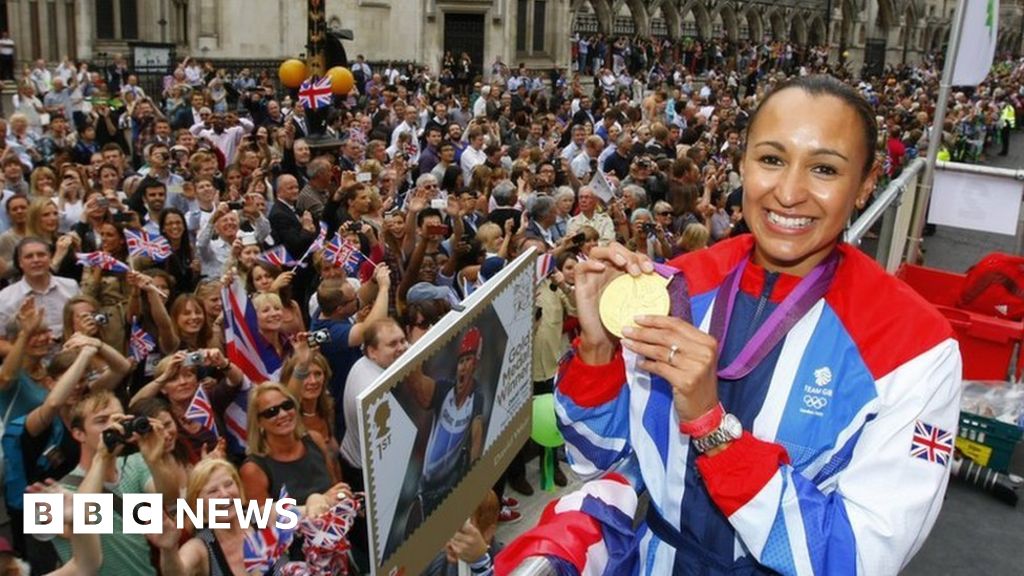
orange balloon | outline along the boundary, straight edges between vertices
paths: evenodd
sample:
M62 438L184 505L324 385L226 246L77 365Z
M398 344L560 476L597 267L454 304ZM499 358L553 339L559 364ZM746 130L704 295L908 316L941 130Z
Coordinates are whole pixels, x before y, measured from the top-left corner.
M337 66L329 69L326 74L331 80L332 93L336 95L346 95L353 89L355 80L352 73L348 68Z
M300 60L296 59L291 59L283 61L279 68L279 78L282 84L288 88L299 88L307 76L306 64Z

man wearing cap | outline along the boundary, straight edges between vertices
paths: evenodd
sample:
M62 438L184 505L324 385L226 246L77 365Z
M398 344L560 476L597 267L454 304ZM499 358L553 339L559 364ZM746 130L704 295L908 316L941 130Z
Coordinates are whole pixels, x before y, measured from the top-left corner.
M459 344L458 357L454 382L444 379L435 380L421 372L413 372L406 380L412 395L420 407L434 414L424 455L419 497L410 516L410 528L418 524L414 519L428 516L465 474L471 464L479 458L484 448L483 396L477 393L476 371L482 351L482 335L479 328L473 327L464 334Z

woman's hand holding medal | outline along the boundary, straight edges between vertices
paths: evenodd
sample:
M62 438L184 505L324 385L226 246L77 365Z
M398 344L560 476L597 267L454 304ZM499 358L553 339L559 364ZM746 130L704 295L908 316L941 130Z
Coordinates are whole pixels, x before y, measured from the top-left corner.
M647 256L632 252L617 242L604 247L594 248L588 260L579 264L576 269L576 297L581 327L581 335L578 353L585 364L598 365L609 363L614 355L616 337L621 337L622 345L642 357L637 367L664 378L673 387L674 403L681 422L696 419L717 405L717 343L714 338L681 319L670 316L666 305L660 314L653 314L649 311L668 301L665 278L654 274L654 265ZM619 287L606 291L610 283L624 274L629 274L643 291L658 294L658 298L624 299ZM614 334L620 326L622 335ZM619 302L602 302L605 298Z

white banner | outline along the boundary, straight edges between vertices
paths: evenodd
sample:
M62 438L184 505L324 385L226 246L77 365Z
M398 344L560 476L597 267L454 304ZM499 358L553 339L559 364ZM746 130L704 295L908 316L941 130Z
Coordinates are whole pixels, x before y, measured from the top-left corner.
M929 223L1014 236L1016 236L1022 197L1022 182L1013 179L936 170L928 219Z
M999 0L960 0L964 5L962 9L966 11L955 62L955 66L951 85L956 86L976 86L984 80L991 67L997 43L999 6Z

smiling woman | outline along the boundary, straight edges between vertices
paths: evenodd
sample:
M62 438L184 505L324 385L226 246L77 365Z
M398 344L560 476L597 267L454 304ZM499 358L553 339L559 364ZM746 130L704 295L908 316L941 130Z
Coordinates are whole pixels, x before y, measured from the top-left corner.
M616 244L595 249L574 269L581 335L562 370L555 395L570 462L578 474L588 478L625 467L650 494L653 503L637 533L636 555L623 560L645 573L678 574L700 571L758 573L895 574L908 562L932 529L945 491L957 418L961 367L960 354L948 323L930 306L853 247L840 243L841 231L856 206L864 203L874 188L874 122L865 102L848 87L829 77L801 77L781 85L764 99L750 123L742 165L743 213L753 232L675 259L668 292L674 300L672 316L641 317L617 339L602 326L597 309L603 288L617 275L654 273L650 259ZM692 312L692 323L683 320L684 310Z
M863 99L825 77L813 77L789 87L784 86L771 93L754 114L748 132L748 148L742 161L744 217L757 240L753 261L771 270L803 276L832 251L855 205L862 207L873 191L878 174L874 160L875 124L871 110Z

